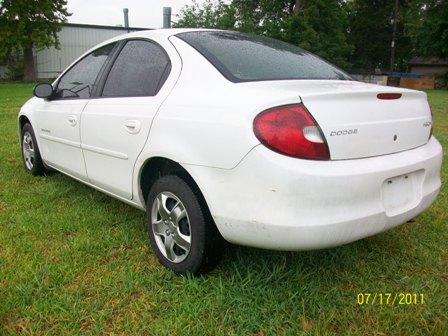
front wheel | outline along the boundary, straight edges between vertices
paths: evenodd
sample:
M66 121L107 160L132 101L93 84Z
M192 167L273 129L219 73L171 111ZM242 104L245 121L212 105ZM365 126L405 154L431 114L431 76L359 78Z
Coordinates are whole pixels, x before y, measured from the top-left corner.
M41 157L34 132L32 126L27 122L23 127L21 131L21 142L22 156L25 170L33 175L44 175L47 171Z
M220 246L222 240L203 202L196 191L183 179L174 175L168 175L160 178L154 183L149 193L147 201L147 226L151 245L161 263L178 274L197 274L208 269L218 261L221 251Z

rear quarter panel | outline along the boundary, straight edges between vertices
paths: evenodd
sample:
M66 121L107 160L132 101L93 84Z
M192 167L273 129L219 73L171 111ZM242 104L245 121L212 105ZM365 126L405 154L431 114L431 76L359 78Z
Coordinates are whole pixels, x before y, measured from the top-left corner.
M284 104L301 102L299 95L288 92L265 89L255 89L243 83L233 83L224 78L206 59L190 46L173 35L170 39L182 58L182 72L175 87L160 109L153 123L144 157L161 156L169 158L182 164L199 165L227 169L231 169L236 166L247 153L259 143L252 130L254 117L260 112L270 107Z

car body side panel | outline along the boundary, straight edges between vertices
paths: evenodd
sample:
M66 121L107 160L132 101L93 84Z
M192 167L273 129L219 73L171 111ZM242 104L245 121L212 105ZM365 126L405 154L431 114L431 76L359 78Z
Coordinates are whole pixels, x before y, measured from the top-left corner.
M37 127L34 128L34 133L37 134L40 140L40 151L46 162L62 171L73 175L82 180L87 180L87 174L81 147L80 134L80 123L81 115L88 101L87 99L74 99L62 100L51 101L43 100L42 105L36 108L36 114L34 119Z
M247 114L237 111L251 108L250 104L243 99L244 91L239 93L232 88L233 84L224 79L205 59L189 46L179 40L182 44L175 44L176 48L182 56L183 67L181 75L175 87L160 109L151 129L148 146L149 150L163 156L169 155L176 158L176 162L200 165L205 165L229 169L235 166L241 159L257 142L247 136L252 133L250 128L251 124L247 118Z

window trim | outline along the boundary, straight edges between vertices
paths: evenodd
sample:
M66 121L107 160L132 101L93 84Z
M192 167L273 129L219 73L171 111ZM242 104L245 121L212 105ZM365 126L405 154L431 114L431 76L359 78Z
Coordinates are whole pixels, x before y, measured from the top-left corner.
M116 53L121 41L118 40L101 46L93 50L87 54L83 56L78 60L67 68L60 76L55 82L53 90L54 92L52 96L49 100L52 101L78 100L86 100L91 99L95 96L98 86L100 83L101 75L109 61L112 56ZM104 63L101 67L97 75L93 84L94 88L92 92L90 97L86 98L76 97L66 97L68 98L56 97L54 95L62 78L78 64L93 53L98 50L102 48L111 44L115 44L115 45L111 52Z
M99 98L103 99L112 98L128 98L155 97L157 96L167 81L171 73L172 68L172 64L171 59L168 54L164 47L157 42L148 38L140 37L133 37L120 40L120 44L113 56L107 64L104 71L102 72L99 80L99 84L96 91L91 99L95 99ZM157 84L156 90L154 95L129 95L107 96L103 96L104 87L106 83L108 77L118 57L125 46L129 41L142 41L153 44L160 48L165 55L168 62Z

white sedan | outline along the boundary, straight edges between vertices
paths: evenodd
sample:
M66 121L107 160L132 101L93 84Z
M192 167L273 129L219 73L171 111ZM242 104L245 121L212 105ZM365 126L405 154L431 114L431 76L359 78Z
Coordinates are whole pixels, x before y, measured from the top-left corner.
M425 92L355 82L340 69L301 49L280 41L231 31L187 29L170 29L137 32L116 37L93 48L73 63L51 84L38 84L34 90L34 96L21 109L18 122L25 169L36 176L50 169L56 170L147 212L147 225L151 244L161 263L179 274L198 273L216 263L226 241L261 248L284 250L320 249L345 244L389 229L408 221L429 207L439 193L442 147L432 135L432 117Z

